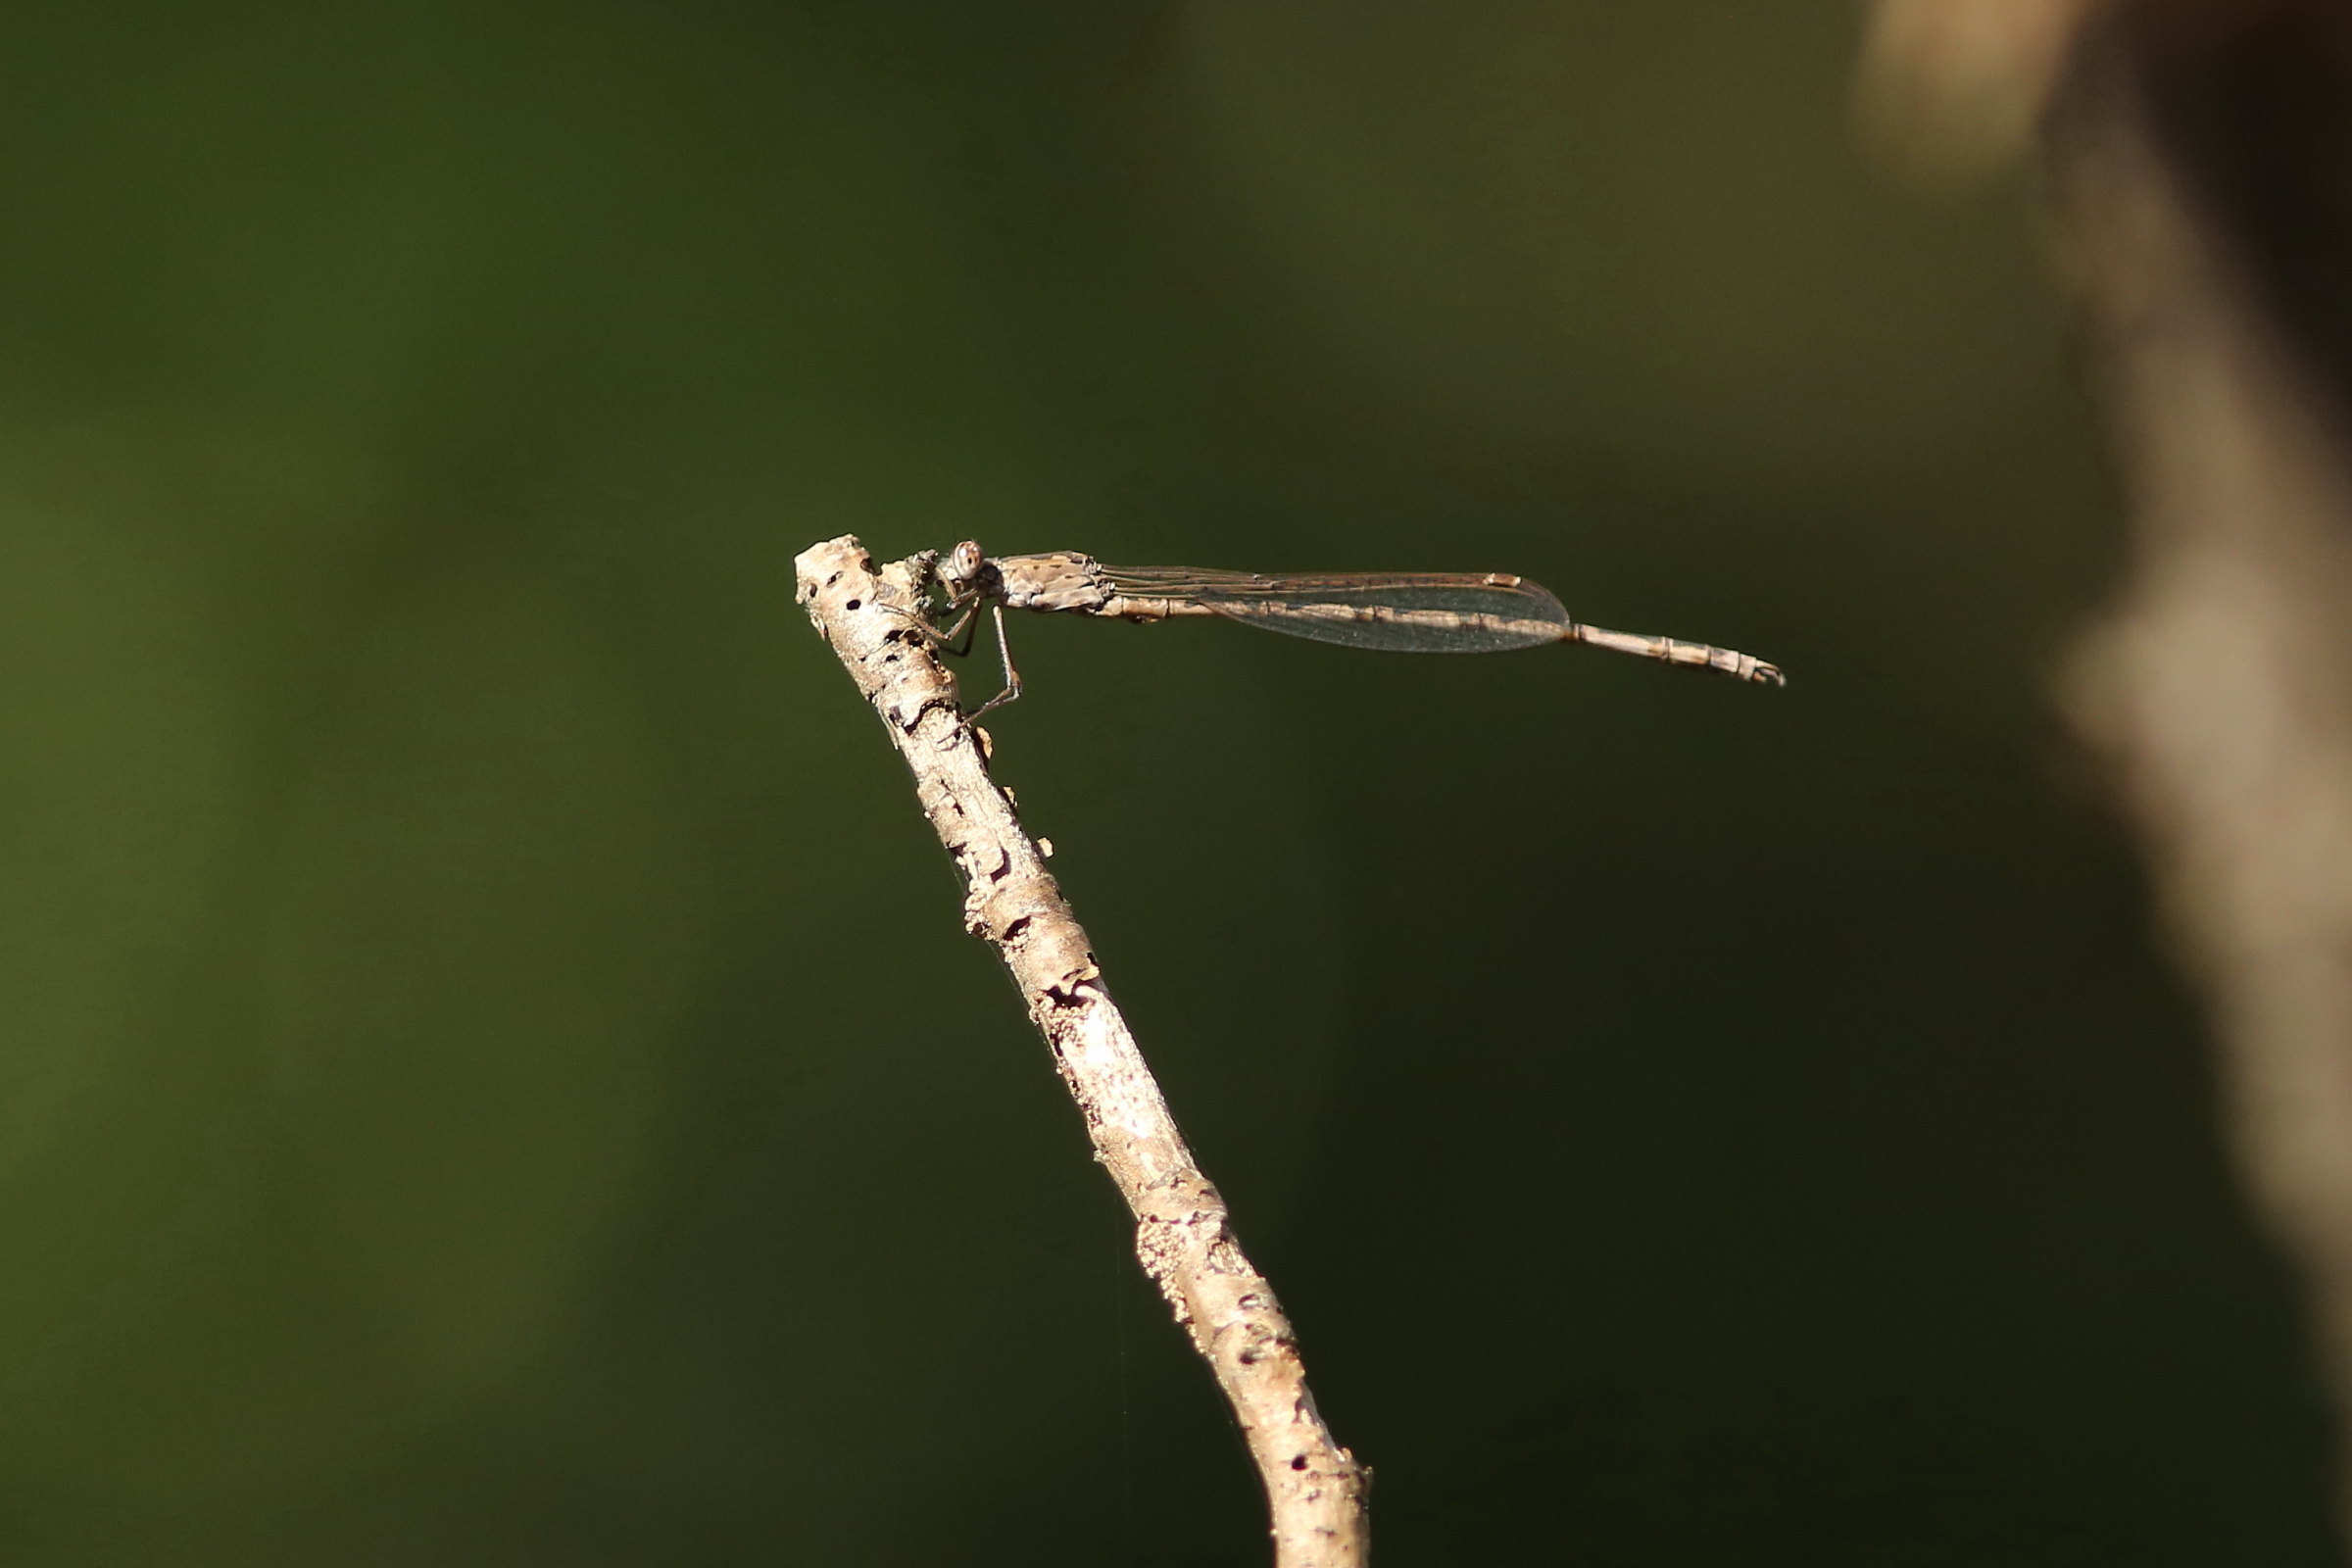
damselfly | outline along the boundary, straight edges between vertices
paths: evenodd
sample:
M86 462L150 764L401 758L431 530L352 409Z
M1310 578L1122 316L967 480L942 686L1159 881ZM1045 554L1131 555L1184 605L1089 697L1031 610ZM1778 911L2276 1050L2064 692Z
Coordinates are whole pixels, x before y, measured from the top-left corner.
M1366 573L1269 575L1185 567L1118 567L1068 551L991 558L968 539L933 565L947 602L938 614L953 622L930 633L945 644L964 638L982 609L992 612L1004 666L1006 688L972 713L974 717L1018 697L1023 689L1004 639L1004 608L1147 621L1209 614L1317 641L1377 650L1427 653L1482 653L1571 641L1777 686L1786 683L1779 668L1745 654L1690 641L1610 631L1576 621L1546 588L1511 574Z

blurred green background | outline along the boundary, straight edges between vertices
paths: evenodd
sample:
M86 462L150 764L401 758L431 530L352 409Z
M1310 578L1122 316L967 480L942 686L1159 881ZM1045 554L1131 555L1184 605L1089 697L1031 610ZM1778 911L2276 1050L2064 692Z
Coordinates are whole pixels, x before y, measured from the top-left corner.
M791 602L793 554L848 530L889 555L961 539L1158 564L1520 571L1597 622L1740 646L1790 671L1781 693L1564 650L1471 661L1385 659L1213 626L1015 625L1031 697L994 720L1001 756L1183 1118L1298 1321L1327 1416L1377 1472L1377 1540L1389 1564L2313 1564L2330 1561L2321 1408L2288 1277L2238 1207L2191 1000L2154 947L2142 884L2046 696L2069 637L2118 572L2119 531L2024 183L1932 203L1873 176L1844 112L1856 18L1840 5L1394 3L209 6L20 0L0 79L0 1552L10 1564L1250 1564L1265 1560L1255 1488L1210 1388L1131 1265L1123 1218L872 717Z

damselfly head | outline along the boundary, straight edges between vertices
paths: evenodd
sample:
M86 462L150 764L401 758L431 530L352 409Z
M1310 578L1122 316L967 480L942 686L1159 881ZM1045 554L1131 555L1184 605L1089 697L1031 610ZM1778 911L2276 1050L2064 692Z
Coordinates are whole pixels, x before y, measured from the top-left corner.
M957 544L938 568L940 579L952 590L970 584L979 573L986 562L985 554L978 542L966 540Z

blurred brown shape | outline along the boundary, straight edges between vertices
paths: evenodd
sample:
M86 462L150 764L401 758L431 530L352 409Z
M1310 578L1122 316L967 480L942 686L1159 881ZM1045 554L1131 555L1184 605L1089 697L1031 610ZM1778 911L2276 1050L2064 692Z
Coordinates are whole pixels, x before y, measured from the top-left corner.
M2022 110L2038 119L2060 251L2087 329L2086 357L2131 504L2134 556L2128 587L2080 659L2068 695L2078 722L2111 759L2147 853L2170 927L2212 1003L2236 1152L2261 1216L2305 1272L2316 1335L2341 1410L2352 1410L2352 6L2309 0L1886 0L1872 42L1870 94L1920 83L1920 112L1891 122L1950 163L1994 152Z
M1936 183L1975 177L2024 152L2084 38L2103 30L2126 37L2138 63L2155 72L2205 74L2234 56L2238 65L2293 67L2295 59L2274 47L2286 34L2325 35L2343 8L2332 0L1879 0L1871 9L1857 82L1857 102L1868 139L1896 169Z
M1871 13L1858 79L1857 106L1868 140L1894 168L1928 184L1962 183L2005 163L2025 149L2075 37L2087 19L2107 9L2112 0L1881 0Z

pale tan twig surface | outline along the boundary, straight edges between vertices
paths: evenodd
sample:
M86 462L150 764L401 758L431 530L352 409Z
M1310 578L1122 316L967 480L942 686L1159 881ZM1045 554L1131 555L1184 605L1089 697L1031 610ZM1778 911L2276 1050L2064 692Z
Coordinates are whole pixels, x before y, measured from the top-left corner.
M1099 1157L1137 1220L1137 1254L1215 1376L1237 1417L1268 1494L1277 1568L1359 1568L1368 1557L1367 1470L1334 1441L1315 1410L1292 1329L1271 1289L1243 1253L1218 1192L1200 1171L1096 964L1090 944L988 766L984 747L961 715L957 684L908 618L923 599L919 564L906 561L878 568L854 535L815 545L797 558L798 598L878 713L914 775L919 802L966 881L965 929L991 943L1010 971L1084 1119Z
M2067 694L2078 723L2111 757L2143 842L2171 929L2212 1003L2236 1156L2260 1215L2305 1274L2314 1325L2341 1414L2352 1413L2352 8L2328 0L1883 0L1874 66L1959 84L1949 93L2039 113L2055 234L2083 317L2092 387L2109 424L2133 521L2133 568L2120 602L2084 649ZM1991 137L2014 122L2002 106L1981 129ZM2339 1504L2352 1504L2350 1470L2339 1477Z

